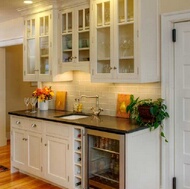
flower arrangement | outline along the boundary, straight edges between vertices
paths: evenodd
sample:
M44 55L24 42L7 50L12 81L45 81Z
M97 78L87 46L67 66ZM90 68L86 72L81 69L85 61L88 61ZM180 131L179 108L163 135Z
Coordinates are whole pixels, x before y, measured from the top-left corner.
M37 98L40 102L44 101L45 102L47 100L51 100L53 98L54 94L54 93L51 88L52 87L46 87L45 85L45 87L41 89L39 88L36 89L32 94L32 96Z

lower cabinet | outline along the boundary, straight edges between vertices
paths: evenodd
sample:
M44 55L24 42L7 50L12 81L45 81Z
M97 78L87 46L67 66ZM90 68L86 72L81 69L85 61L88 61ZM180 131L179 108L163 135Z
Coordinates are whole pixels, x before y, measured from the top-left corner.
M52 182L64 187L69 188L70 179L69 177L70 173L69 169L70 167L69 162L71 158L70 151L70 130L72 129L62 124L50 122L44 122L46 126L45 138L44 143L44 157L45 155L44 162L44 175L46 179Z
M27 173L41 178L66 188L70 188L70 176L72 172L70 169L71 165L69 162L71 158L70 145L70 132L71 128L62 124L57 123L48 121L39 121L36 119L24 118L17 116L11 116L11 168L12 172L17 171L22 171Z
M34 123L30 123L31 119L29 122L25 122L25 120L19 119L19 121L18 121L13 118L18 125L18 128L17 128L13 126L12 130L11 147L11 152L12 166L27 172L31 174L33 174L37 176L41 176L42 174L42 133L38 132L33 132L28 129L28 125L32 124ZM19 128L20 123L24 124L23 128ZM34 124L37 128L37 124Z

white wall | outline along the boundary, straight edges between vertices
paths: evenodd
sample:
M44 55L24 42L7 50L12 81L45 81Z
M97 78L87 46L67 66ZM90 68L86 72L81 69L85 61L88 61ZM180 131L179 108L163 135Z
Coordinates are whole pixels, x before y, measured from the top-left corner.
M0 23L0 47L8 46L11 45L22 44L23 42L23 27L24 25L23 18L20 17L20 18L15 19L7 21L7 22Z
M4 88L5 90L5 50L4 48L0 48L0 84L1 88L0 93L0 108L1 106L0 111L0 146L2 146L6 145L6 139L5 135L6 131L4 130L6 130L6 126L5 117L6 117L5 110L6 109L5 106L5 101L6 97L4 96L6 96L5 92Z
M161 93L160 88L160 83L137 84L117 84L95 83L91 83L90 80L90 74L76 71L75 73L74 71L74 77L72 82L65 82L49 83L45 83L42 85L48 86L52 86L52 88L55 92L59 90L68 92L67 104L66 105L68 110L72 110L73 106L73 103L75 98L85 94L90 96L95 95L99 95L100 99L100 105L104 110L101 114L112 115L112 116L116 115L117 96L120 92L120 94L134 94L136 98L137 97L146 98L152 98L154 99L159 98ZM82 99L83 104L85 112L86 111L90 111L89 109L93 106L95 106L95 99ZM52 100L51 108L54 108L54 104Z
M186 10L190 10L190 1L188 0L160 0L161 8L160 7L161 13L175 12L178 11Z

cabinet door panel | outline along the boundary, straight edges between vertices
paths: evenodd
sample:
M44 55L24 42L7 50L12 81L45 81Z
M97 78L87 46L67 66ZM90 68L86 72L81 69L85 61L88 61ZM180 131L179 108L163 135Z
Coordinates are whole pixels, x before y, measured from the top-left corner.
M26 164L26 157L25 153L26 149L25 132L24 130L14 129L12 131L12 139L11 143L12 149L12 155L11 153L12 159L12 163L14 167L15 165L15 167L20 169L25 170Z
M68 183L68 169L69 171L68 164L68 141L63 139L56 138L49 136L47 136L46 139L46 150L45 148L46 154L46 177L50 180L65 187L67 187Z
M42 162L41 164L42 159L41 155L42 151L42 147L41 142L42 138L41 134L36 133L28 132L27 136L27 140L28 158L28 162L27 160L28 166L28 172L29 172L38 176L42 175L41 174L41 170Z

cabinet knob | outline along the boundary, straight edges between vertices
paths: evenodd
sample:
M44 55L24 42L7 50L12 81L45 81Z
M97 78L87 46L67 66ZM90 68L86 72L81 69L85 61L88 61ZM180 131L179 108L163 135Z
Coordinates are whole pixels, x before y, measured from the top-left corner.
M47 146L47 144L44 145Z
M38 126L36 124L32 124L31 126L32 128L36 128Z
M114 65L113 69L116 70L117 69Z
M17 126L18 125L22 123L20 121L16 121Z

